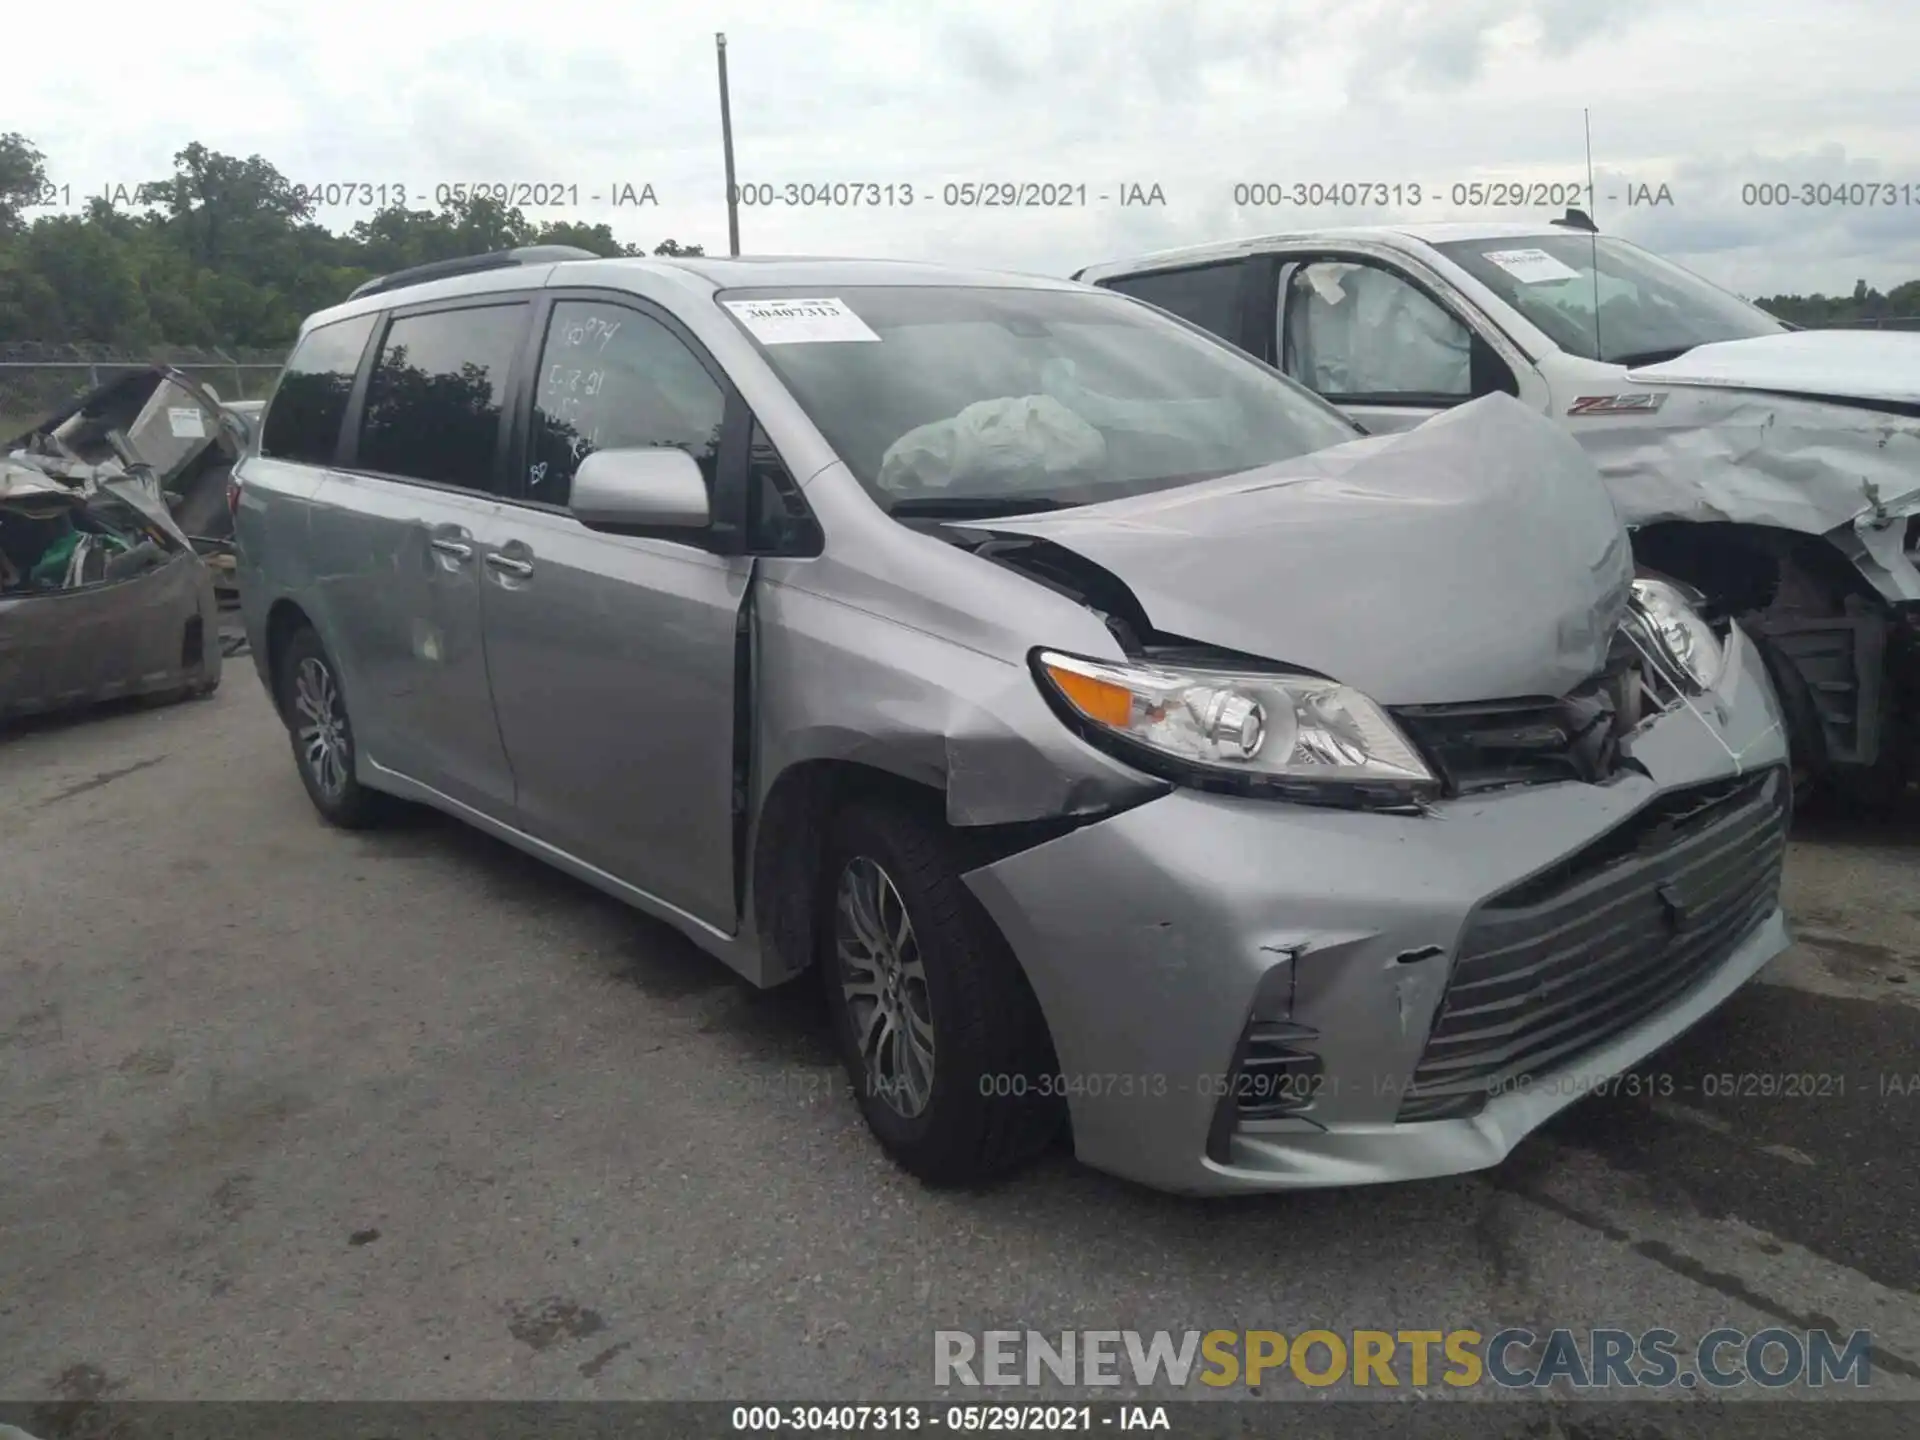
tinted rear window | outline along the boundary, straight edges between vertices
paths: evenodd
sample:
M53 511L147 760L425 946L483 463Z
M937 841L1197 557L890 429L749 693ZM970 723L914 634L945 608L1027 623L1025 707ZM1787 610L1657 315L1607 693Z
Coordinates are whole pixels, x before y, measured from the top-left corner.
M1103 286L1154 304L1230 342L1240 344L1243 331L1240 292L1246 261L1234 261L1118 278L1102 282Z
M289 360L263 422L260 451L267 456L306 463L329 464L333 462L353 382L367 342L378 316L369 314L314 328L301 340Z
M360 469L476 490L495 488L498 445L512 359L520 343L528 306L517 303L432 312L399 318L390 326L369 386L356 463Z

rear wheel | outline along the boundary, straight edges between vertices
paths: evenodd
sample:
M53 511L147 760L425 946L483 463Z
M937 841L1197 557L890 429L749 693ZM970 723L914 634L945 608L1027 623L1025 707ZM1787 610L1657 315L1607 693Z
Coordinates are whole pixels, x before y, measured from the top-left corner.
M890 803L861 801L838 816L823 876L818 954L843 1059L869 1127L901 1166L930 1183L955 1185L981 1182L1006 1172L1045 1148L1061 1128L1065 1112L1053 1074L1052 1050L1038 1005L1011 951L965 887L941 830Z
M355 752L352 727L335 667L312 628L302 627L287 638L279 659L278 691L281 712L286 721L299 774L313 804L326 820L344 828L365 828L385 818L391 806L390 797L362 786L354 774Z

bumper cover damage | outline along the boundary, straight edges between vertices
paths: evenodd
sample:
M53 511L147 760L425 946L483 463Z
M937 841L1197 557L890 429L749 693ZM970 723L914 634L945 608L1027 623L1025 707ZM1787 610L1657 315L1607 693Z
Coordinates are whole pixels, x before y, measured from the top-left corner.
M1423 817L1317 810L1179 791L968 873L967 882L1021 957L1054 1033L1079 1155L1088 1163L1164 1189L1211 1193L1419 1178L1488 1167L1589 1083L1634 1063L1707 1013L1789 943L1773 886L1762 875L1744 895L1755 915L1726 920L1687 984L1640 1009L1596 1006L1591 1027L1538 1072L1495 1066L1482 1101L1444 1118L1402 1119L1475 918L1489 902L1584 856L1667 803L1688 810L1690 793L1742 779L1777 787L1786 746L1760 657L1736 631L1718 690L1648 721L1626 742L1632 764L1599 786L1570 781L1444 801ZM1604 903L1626 872L1606 868L1589 904L1571 900L1570 922L1628 939L1662 885L1709 891L1715 870L1687 871L1687 856L1654 830L1639 863L1653 867L1652 888L1629 886L1640 907L1611 918ZM1269 1040L1269 1054L1307 1056L1288 1114L1246 1119L1234 1109L1246 1083L1233 1070L1251 1031ZM1648 957L1631 942L1616 955L1620 982L1631 985ZM1559 981L1543 973L1530 988L1545 997Z

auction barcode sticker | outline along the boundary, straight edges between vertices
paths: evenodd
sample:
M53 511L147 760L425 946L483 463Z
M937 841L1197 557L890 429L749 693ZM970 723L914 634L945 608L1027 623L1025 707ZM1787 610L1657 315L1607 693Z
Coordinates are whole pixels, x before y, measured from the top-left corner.
M168 407L168 418L171 435L176 438L207 438L202 412L196 407Z
M853 342L877 342L882 338L838 298L755 300L723 302L755 338L766 344Z
M1552 283L1578 278L1578 273L1541 248L1520 249L1486 252L1485 258L1524 284Z

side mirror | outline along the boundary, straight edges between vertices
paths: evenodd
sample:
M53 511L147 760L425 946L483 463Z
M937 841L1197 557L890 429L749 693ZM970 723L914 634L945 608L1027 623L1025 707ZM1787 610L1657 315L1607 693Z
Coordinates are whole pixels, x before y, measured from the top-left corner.
M579 465L570 490L569 510L586 527L624 532L699 531L710 526L711 512L705 479L690 453L670 446L594 451Z

